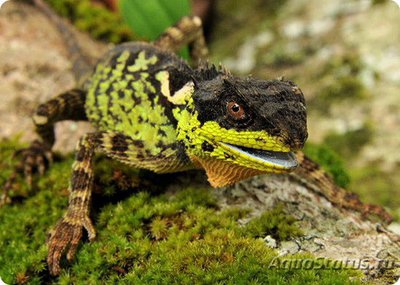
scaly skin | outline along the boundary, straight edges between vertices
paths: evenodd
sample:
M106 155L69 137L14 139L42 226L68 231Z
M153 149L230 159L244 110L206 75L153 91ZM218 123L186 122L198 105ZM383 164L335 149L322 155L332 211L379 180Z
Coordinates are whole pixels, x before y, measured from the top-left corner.
M263 80L235 77L225 70L206 65L194 69L174 54L183 44L191 43L194 62L208 55L201 29L201 21L196 17L186 17L169 29L152 44L142 43L128 43L116 46L100 60L93 71L79 88L68 91L39 106L33 117L40 139L34 142L31 147L21 151L25 175L29 178L35 169L41 172L51 160L51 149L54 143L54 123L63 120L89 120L98 131L86 135L78 142L69 191L69 208L53 230L49 242L48 264L52 275L60 274L60 260L66 251L68 260L73 258L84 229L88 230L89 240L95 239L96 233L89 216L93 179L93 157L96 152L101 152L112 158L136 167L151 170L157 173L175 172L196 168L204 169L211 184L215 187L229 185L246 178L263 173L289 173L301 164L294 174L316 185L320 193L336 204L362 211L369 210L388 219L381 208L368 209L357 198L347 195L314 163L309 160L299 151L303 146L307 137L306 112L304 97L298 86L287 80ZM49 12L41 0L34 0L37 4ZM65 34L65 25L61 29Z
M192 69L173 54L164 52L151 45L142 43L123 44L113 50L98 64L92 77L86 85L87 95L85 106L87 117L99 130L116 132L143 142L143 147L131 149L128 160L133 164L142 164L141 159L147 156L157 155L165 149L175 149L188 168L193 168L190 162L211 158L265 172L283 173L293 169L284 167L255 159L231 149L222 143L275 152L287 152L301 148L307 136L304 98L297 86L288 81L262 81L250 78L240 79L211 67ZM237 120L228 114L227 103L236 101L249 110L246 121ZM256 105L263 105L260 109L255 109ZM213 186L223 186L230 183L224 183ZM270 125L265 125L263 121L268 121ZM174 166L170 171L178 171Z

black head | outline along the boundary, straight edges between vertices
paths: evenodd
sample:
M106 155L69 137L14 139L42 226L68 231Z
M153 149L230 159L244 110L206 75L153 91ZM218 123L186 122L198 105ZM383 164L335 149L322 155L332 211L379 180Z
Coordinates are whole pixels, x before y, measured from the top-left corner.
M238 132L251 131L263 133L273 137L279 138L282 143L291 150L297 150L303 147L308 135L307 131L306 110L304 97L300 89L293 82L285 80L261 80L250 78L244 79L226 75L219 75L212 79L198 82L193 98L195 109L198 113L198 119L202 125L209 121L216 122L221 127L228 130L233 129Z

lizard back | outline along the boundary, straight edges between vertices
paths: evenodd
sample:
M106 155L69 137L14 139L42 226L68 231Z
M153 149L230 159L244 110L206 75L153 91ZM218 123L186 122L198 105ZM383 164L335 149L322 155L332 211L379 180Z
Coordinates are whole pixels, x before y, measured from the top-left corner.
M90 80L85 83L87 94L85 105L86 114L90 122L100 130L115 131L128 136L134 139L146 142L146 147L152 154L156 154L160 147L176 143L176 128L177 122L173 114L173 109L177 108L182 109L185 105L174 102L171 98L190 81L193 71L185 62L173 54L162 50L146 43L127 43L118 46L108 52L104 58L98 63Z

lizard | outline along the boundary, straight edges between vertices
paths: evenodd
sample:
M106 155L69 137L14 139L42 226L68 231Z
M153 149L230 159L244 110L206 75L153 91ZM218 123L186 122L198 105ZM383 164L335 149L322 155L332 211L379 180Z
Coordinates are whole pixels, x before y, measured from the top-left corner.
M96 232L89 215L93 181L93 158L96 153L102 153L111 158L135 167L162 173L178 172L193 169L203 169L212 187L224 187L253 176L268 173L289 173L306 184L336 205L357 210L363 213L374 213L389 222L391 218L381 207L363 204L357 197L334 184L331 177L301 151L308 137L306 103L301 89L294 83L286 79L263 80L250 77L244 78L232 75L226 69L207 64L195 65L207 56L208 52L202 31L201 20L195 16L186 16L159 36L153 43L131 42L120 44L111 49L91 68L91 62L83 54L67 26L49 8L42 0L34 0L35 4L56 23L61 33L67 40L67 46L72 55L73 69L79 82L78 87L65 92L38 106L32 118L39 138L27 148L18 151L29 184L34 172L44 173L52 159L52 147L55 141L54 125L61 120L86 120L96 127L96 131L85 135L78 141L69 188L69 204L65 213L52 230L48 243L48 264L51 275L60 274L60 261L66 252L67 260L72 261L85 228L90 241L95 240ZM195 67L191 66L175 54L185 44L191 44L191 53Z

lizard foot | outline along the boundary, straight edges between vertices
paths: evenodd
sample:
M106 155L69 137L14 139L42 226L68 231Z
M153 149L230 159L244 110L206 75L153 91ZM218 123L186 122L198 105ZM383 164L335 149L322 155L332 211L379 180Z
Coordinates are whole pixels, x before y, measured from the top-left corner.
M36 140L27 148L21 149L15 152L14 156L20 156L21 158L19 165L17 166L17 170L22 170L29 186L33 185L32 184L32 175L37 172L39 175L43 175L46 170L51 163L53 159L52 152L44 144L37 140Z
M3 188L3 190L0 196L0 207L11 202L9 195L9 193L15 183L18 173L23 172L27 183L31 188L32 184L32 179L33 173L37 172L42 176L49 165L52 161L52 154L48 147L47 147L42 143L36 140L32 143L30 147L18 150L13 154L13 158L17 157L21 157L19 162L15 168L13 172L7 180Z
M6 183L0 196L0 207L5 206L3 205L9 204L11 203L11 199L9 196L9 192L12 188L13 183L14 184L17 174L15 171L14 171L11 176L10 176L6 182Z
M57 224L54 230L50 232L50 236L48 242L49 251L48 254L47 261L51 275L59 275L61 270L60 263L61 258L67 250L67 260L70 261L74 258L77 248L82 236L83 228L85 228L88 232L89 240L91 241L95 238L96 234L95 230L89 217L85 217L76 219L76 220L67 214L67 215L60 220Z

